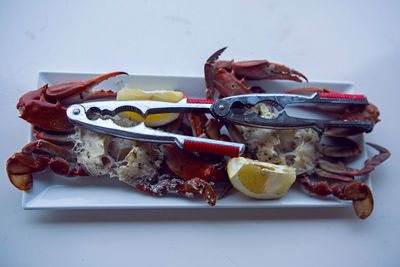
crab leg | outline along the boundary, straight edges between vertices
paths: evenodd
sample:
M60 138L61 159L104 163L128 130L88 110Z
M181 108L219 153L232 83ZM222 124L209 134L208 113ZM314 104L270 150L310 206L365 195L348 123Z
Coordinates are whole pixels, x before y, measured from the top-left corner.
M170 192L175 192L183 196L190 197L196 195L202 195L203 199L211 206L214 206L216 202L216 195L213 189L209 183L199 178L193 178L189 180L185 180L174 178L171 179L171 175L165 174L160 177L156 183L151 183L151 181L146 179L139 179L135 180L133 186L138 190L150 193L152 195L159 196L163 196Z
M344 174L339 174L331 172L321 169L317 168L315 171L315 174L320 178L332 180L343 182L350 182L354 180L354 178L355 177ZM320 166L322 169L321 165Z
M360 176L365 175L373 171L375 168L377 166L390 157L390 152L386 149L382 147L375 144L367 143L367 144L376 149L379 153L366 161L362 169L357 169L348 167L343 165L337 164L332 163L322 159L321 158L318 162L319 167L324 170L331 173L343 175L348 176Z
M375 168L377 166L383 162L390 157L391 153L385 148L376 144L368 143L366 144L377 150L379 153L375 155L370 159L365 162L363 169L360 170L360 174L358 175L364 175L369 173L373 171Z
M352 176L355 176L360 175L360 170L358 169L351 168L344 165L338 164L333 163L322 159L321 158L318 162L319 167L325 171L337 174Z
M324 144L320 145L319 150L324 156L341 158L346 157L344 158L349 157L356 156L361 154L361 150L356 142L355 142L350 139L337 137L332 140L336 141L334 145L326 145Z
M26 154L49 154L56 157L61 157L69 161L75 161L76 159L76 155L71 151L67 149L44 140L35 140L22 148L22 152Z
M307 175L303 175L305 176L298 176L295 181L302 185L306 188L308 192L313 193L319 196L327 196L331 194L337 197L339 197L341 190L342 190L340 184L336 183L332 184L327 183L329 182L323 181L312 183L309 176Z
M58 174L70 177L75 176L86 176L87 174L80 165L81 164L76 163L76 156L72 151L43 140L37 140L28 144L22 148L21 152L15 154L9 158L6 164L7 173L11 183L21 190L30 190L33 184L32 173L43 171L46 167L50 167L52 171ZM76 168L72 167L71 164L76 164Z
M368 217L372 212L374 204L372 193L368 186L364 184L359 181L355 181L345 185L343 188L339 183L331 184L325 181L312 183L308 176L297 177L296 181L301 184L311 193L313 193L319 196L327 196L331 194L340 199L353 201L353 207L355 212L359 218L364 219Z
M58 145L68 146L72 146L73 142L69 135L67 133L51 132L45 131L39 128L35 127L34 127L32 131L32 135L37 139L40 139L48 141Z
M374 203L372 193L368 186L358 181L351 182L353 176L359 176L367 174L374 170L375 167L390 157L390 152L386 149L375 144L366 143L379 151L379 153L366 161L362 169L356 169L337 164L334 164L324 160L319 160L318 165L322 170L316 170L316 175L323 178L336 180L342 182L350 182L344 186L343 190L341 185L337 183L333 184L329 184L328 182L324 181L312 183L309 176L307 175L297 177L296 181L301 184L311 193L321 196L326 196L331 194L341 199L353 201L353 206L356 213L361 219L367 218L372 212Z

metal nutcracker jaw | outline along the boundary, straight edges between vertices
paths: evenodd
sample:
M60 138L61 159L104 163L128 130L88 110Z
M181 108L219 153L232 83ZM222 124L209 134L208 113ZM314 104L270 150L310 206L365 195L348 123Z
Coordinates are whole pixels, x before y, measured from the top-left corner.
M374 121L358 120L331 120L311 119L289 116L283 109L289 105L298 105L302 106L307 105L368 105L368 101L366 97L362 95L334 93L315 93L310 96L279 94L255 94L236 96L220 99L213 103L212 112L215 116L236 124L255 127L277 129L290 129L311 128L322 134L325 129L336 128L354 128L362 132L371 132L374 126ZM247 110L252 107L260 103L266 103L281 111L275 118L266 118L259 116L257 113Z
M194 151L236 157L242 154L245 148L244 144L216 140L175 134L146 127L143 122L133 127L123 127L118 125L111 119L104 119L99 117L95 119L88 119L95 113L113 116L124 111L129 111L142 112L142 114L150 114L154 112L145 108L141 109L127 104L122 101L102 101L100 102L95 102L71 105L67 110L67 116L71 123L94 131L128 139L147 142L166 144L174 144L180 148L189 151ZM187 108L193 109L193 106Z
M131 111L139 114L144 118L151 114L165 113L169 113L200 112L208 113L210 112L213 101L206 100L200 99L196 102L189 102L191 101L185 98L180 101L175 103L173 102L153 101L145 100L133 100L117 101L113 100L109 101L97 101L78 104L85 108L85 113L89 116L92 114L98 114L104 116L115 116L122 112ZM73 105L77 107L79 106Z

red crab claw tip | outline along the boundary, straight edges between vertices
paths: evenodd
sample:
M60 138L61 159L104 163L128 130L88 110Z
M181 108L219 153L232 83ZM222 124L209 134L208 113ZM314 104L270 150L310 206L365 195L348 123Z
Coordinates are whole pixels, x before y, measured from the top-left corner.
M293 69L292 68L290 72L302 78L308 83L308 78L303 74Z
M216 91L214 83L215 81L214 76L214 72L218 69L213 65L222 53L227 47L224 47L211 55L206 62L205 66L204 64L205 81L207 89L206 92L206 97L209 99L215 98L214 97Z
M227 47L224 47L220 49L214 53L208 58L207 63L214 63L217 59L218 61L219 56L224 52Z
M308 80L306 76L298 71L294 69L289 68L286 66L281 64L275 63L270 63L269 66L272 67L272 71L276 73L274 74L278 76L282 76L282 77L284 80L286 75L286 79L291 80L302 82L301 81L300 77L301 78L308 82Z
M120 75L129 75L127 72L119 71L115 72L113 72L101 75L90 79L85 82L87 85L88 86L94 86L112 77Z

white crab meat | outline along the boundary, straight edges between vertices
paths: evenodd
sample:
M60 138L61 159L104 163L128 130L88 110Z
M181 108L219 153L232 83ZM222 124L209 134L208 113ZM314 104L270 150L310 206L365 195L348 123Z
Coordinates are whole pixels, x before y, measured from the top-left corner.
M147 179L151 179L157 176L162 163L163 157L158 145L154 144L128 140L115 137L90 131L82 128L76 127L74 136L72 137L75 143L74 150L77 156L79 162L91 176L110 175L110 177L118 177L118 179L132 186L134 180L138 178Z
M257 160L277 164L284 164L296 168L296 174L299 174L312 171L317 164L317 161L320 156L319 150L320 136L313 130L309 129L287 130L277 130L248 127L240 127L249 150L255 156ZM257 112L261 117L270 118L274 116L267 105L264 104L260 104L255 106L253 111Z

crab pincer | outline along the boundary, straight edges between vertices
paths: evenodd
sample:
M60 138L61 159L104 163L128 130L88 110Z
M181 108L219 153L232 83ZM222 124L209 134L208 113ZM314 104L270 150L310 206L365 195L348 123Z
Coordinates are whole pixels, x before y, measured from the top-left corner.
M210 56L205 65L205 78L207 90L206 93L207 98L212 98L217 89L223 97L235 95L246 94L251 93L251 87L244 85L245 80L290 80L298 82L308 81L306 76L299 72L284 65L271 62L267 60L256 60L240 61L236 62L233 60L228 61L224 60L218 60L219 56L224 52L227 47L224 47Z
M93 91L92 88L108 78L123 74L128 74L125 72L113 72L95 77L83 82L79 81L61 83L50 86L47 84L36 90L31 91L23 95L20 99L16 107L20 112L20 117L33 125L45 130L54 131L72 131L73 125L68 122L66 115L66 107L71 104L96 99L115 98L116 93L112 91L105 91L103 90Z

